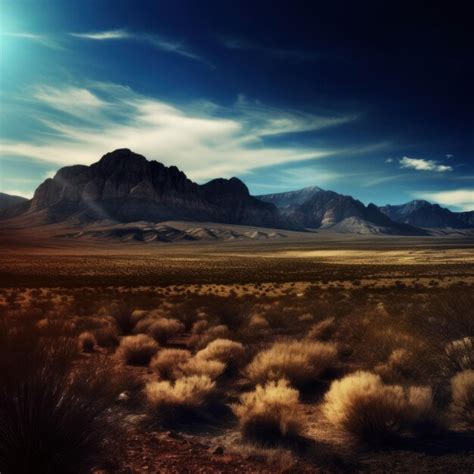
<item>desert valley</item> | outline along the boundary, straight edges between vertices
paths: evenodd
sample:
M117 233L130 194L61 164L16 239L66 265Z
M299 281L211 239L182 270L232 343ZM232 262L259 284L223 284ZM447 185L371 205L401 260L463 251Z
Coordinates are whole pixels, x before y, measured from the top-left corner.
M1 333L0 468L5 472L79 472L409 472L416 464L416 472L468 472L474 464L473 437L474 238L471 213L457 214L428 203L416 202L391 212L315 187L292 193L254 198L239 180L219 180L198 187L176 169L167 169L127 150L117 150L90 167L65 168L39 186L32 200L12 203L3 209L0 235Z
M468 2L305 0L0 0L0 474L447 474L474 474L474 125L472 112L474 75L472 7Z

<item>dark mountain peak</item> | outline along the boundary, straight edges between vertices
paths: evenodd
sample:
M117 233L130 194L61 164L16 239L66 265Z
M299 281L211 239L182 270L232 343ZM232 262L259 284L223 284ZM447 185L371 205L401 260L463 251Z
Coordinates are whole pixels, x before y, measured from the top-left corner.
M247 187L239 178L233 177L229 179L224 178L220 178L212 180L205 184L201 186L202 190L207 194L214 194L221 195L228 194L236 196L245 197L250 195Z
M247 186L237 178L213 180L202 186L189 180L186 175L175 166L168 167L156 161L149 161L143 156L126 149L118 149L104 155L99 161L89 166L79 165L65 167L59 170L53 179L47 179L37 189L32 200L27 202L15 215L29 214L41 215L45 223L66 221L89 222L106 219L122 222L145 221L184 220L213 221L218 222L276 227L281 225L276 207L250 196Z

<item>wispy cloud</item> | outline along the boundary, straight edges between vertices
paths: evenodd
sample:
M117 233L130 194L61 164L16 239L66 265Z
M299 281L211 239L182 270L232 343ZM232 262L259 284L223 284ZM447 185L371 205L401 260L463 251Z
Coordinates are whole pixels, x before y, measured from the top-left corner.
M76 33L70 33L70 36L77 38L88 40L99 41L130 40L147 44L162 51L179 55L186 58L203 63L210 67L214 67L214 65L201 56L192 51L184 42L170 39L154 34L138 32L132 32L125 29L116 29L103 31Z
M405 168L414 169L420 171L426 171L443 172L452 171L452 167L447 165L440 164L436 161L417 158L411 158L406 156L399 160L401 168Z
M8 32L0 34L3 36L10 37L22 40L31 41L51 49L62 50L64 48L61 42L55 37L51 35L31 33L32 32Z
M436 202L447 206L451 206L464 211L469 211L474 210L474 189L459 189L455 190L423 193L417 193L415 197L418 197Z
M120 29L116 29L114 30L109 30L97 32L72 33L69 34L72 36L78 38L93 40L101 41L112 40L118 40L128 38L131 36L126 30Z
M222 44L228 49L234 50L253 51L270 56L274 58L299 62L310 62L322 59L324 55L318 52L298 49L290 49L267 46L256 42L238 38L232 38L226 37L222 39Z
M81 163L90 164L107 152L117 148L127 147L152 159L179 166L194 179L203 180L221 176L241 175L255 169L285 163L326 157L341 150L299 145L293 140L291 145L272 145L273 137L306 131L338 126L355 119L354 115L325 116L308 113L299 113L266 106L259 102L239 98L233 106L223 107L208 101L202 101L178 105L135 93L131 89L115 84L90 83L85 87L62 87L40 86L35 89L32 98L36 108L30 112L46 129L32 137L31 141L0 141L0 152L5 155L23 156L60 165ZM75 108L80 101L80 114ZM45 116L45 106L48 112Z

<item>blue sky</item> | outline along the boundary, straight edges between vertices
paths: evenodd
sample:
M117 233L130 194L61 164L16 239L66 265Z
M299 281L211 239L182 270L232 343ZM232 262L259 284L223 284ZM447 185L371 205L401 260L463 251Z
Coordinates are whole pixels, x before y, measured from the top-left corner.
M0 1L0 108L0 191L31 196L36 186L64 165L95 162L109 150L126 147L166 164L178 166L191 178L201 183L213 178L236 176L244 180L254 194L277 192L315 185L379 204L400 203L423 197L457 210L474 210L474 130L472 86L474 76L472 35L466 12L437 8L434 1L429 9L413 2L405 8L400 1L389 7L379 2L314 2L120 1Z

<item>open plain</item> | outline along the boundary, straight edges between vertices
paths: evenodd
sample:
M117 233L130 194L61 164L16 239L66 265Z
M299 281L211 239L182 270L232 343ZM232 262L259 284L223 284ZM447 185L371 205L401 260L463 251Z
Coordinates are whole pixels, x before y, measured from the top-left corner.
M0 251L0 289L3 329L16 335L36 333L54 346L63 337L74 342L71 366L88 370L89 380L107 375L109 399L92 383L88 401L93 405L108 400L99 433L104 437L88 468L96 472L471 472L474 465L471 401L456 401L455 378L458 373L472 374L474 323L474 243L471 237L381 237L294 233L283 239L254 241L165 243L81 241L37 235L32 239L30 230L4 241ZM361 383L372 398L352 401ZM12 350L8 344L0 350Z

